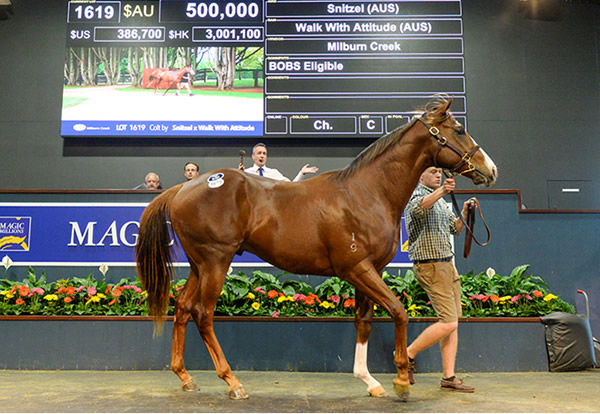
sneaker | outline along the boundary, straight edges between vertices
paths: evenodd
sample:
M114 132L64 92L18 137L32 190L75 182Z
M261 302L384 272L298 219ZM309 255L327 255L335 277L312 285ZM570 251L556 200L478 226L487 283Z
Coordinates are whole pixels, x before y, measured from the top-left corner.
M416 383L414 376L414 373L417 373L414 360L410 361L412 360L409 358L408 367L408 376L410 384L413 385Z
M455 376L448 378L441 378L441 389L447 391L453 391L471 393L475 391L474 387L469 386L464 383L464 379L460 379Z

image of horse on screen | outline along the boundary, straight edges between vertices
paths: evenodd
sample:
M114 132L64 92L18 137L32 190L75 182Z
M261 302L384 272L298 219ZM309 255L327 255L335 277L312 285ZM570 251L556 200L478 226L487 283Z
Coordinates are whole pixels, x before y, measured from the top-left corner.
M64 77L61 136L213 136L217 137L238 136L263 136L264 104L264 47L69 47L66 54Z

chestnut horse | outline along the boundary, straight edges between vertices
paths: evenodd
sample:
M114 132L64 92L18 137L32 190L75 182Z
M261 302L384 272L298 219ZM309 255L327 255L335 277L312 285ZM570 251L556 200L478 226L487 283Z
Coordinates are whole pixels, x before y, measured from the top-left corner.
M157 69L153 70L149 78L151 84L154 79L154 83L155 81L154 93L156 93L158 89L161 82L165 82L167 85L163 96L171 89L177 87L185 73L189 73L190 75L194 75L195 73L191 66L187 66L179 70L171 70Z
M213 361L218 375L229 384L229 396L234 399L247 398L247 393L232 372L213 330L214 310L225 280L227 271L236 252L248 251L281 269L294 273L330 276L336 275L352 284L356 290L356 319L357 339L355 352L354 375L364 381L370 394L374 396L386 395L384 388L369 373L367 366L367 343L371 327L374 303L383 306L393 319L395 326L394 363L398 374L393 380L393 387L400 398L406 400L409 392L407 345L407 314L403 306L381 278L381 272L397 251L403 211L423 171L431 165L452 169L457 174L463 173L476 184L493 185L497 176L496 166L448 111L451 99L438 98L428 104L424 113L406 125L380 138L360 153L346 168L325 173L301 182L283 182L245 174L237 169L221 169L166 190L149 204L141 217L137 250L138 273L148 296L149 311L158 325L168 306L171 277L169 220L189 260L190 274L175 306L171 368L180 378L184 391L198 388L184 366L184 346L186 326L190 318L194 320Z

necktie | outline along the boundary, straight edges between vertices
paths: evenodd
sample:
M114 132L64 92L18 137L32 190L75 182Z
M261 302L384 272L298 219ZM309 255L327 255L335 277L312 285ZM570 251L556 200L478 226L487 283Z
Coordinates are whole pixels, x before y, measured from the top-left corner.
M263 176L263 168L261 167L259 167L258 172L259 170L259 175L262 176Z

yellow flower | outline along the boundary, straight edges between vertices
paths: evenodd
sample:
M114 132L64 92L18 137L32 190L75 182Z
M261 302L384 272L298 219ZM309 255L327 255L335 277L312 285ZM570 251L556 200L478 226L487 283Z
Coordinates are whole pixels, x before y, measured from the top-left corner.
M49 294L44 296L44 299L48 301L54 301L58 300L58 296L54 294Z
M105 294L99 293L98 294L91 297L90 298L86 303L86 305L90 304L92 302L100 302L102 298L106 298Z
M148 296L148 292L144 290L144 291L141 292L141 296L146 297Z
M502 296L504 297L500 297L499 300L500 303L503 304L510 300L513 297L509 296Z
M260 304L257 302L253 302L255 303L252 303L251 307L255 310L258 310L260 308Z
M289 297L283 296L281 296L277 299L278 303L282 303L282 302L290 300L287 298Z
M412 317L414 317L421 314L417 310L422 308L421 307L414 304L413 304L407 309L407 313L408 311Z
M547 295L542 299L547 302L548 302L554 299L557 299L558 297L552 294L549 294Z
M10 293L10 291L8 290L3 290L5 291L1 291L0 294L1 295L6 295Z
M8 299L10 299L14 297L14 294L12 294L8 293L5 297Z
M335 306L334 304L327 301L323 301L319 306L320 306L326 309L333 308L335 308Z
M255 299L255 295L251 292L247 294L246 297L247 298L252 300Z

